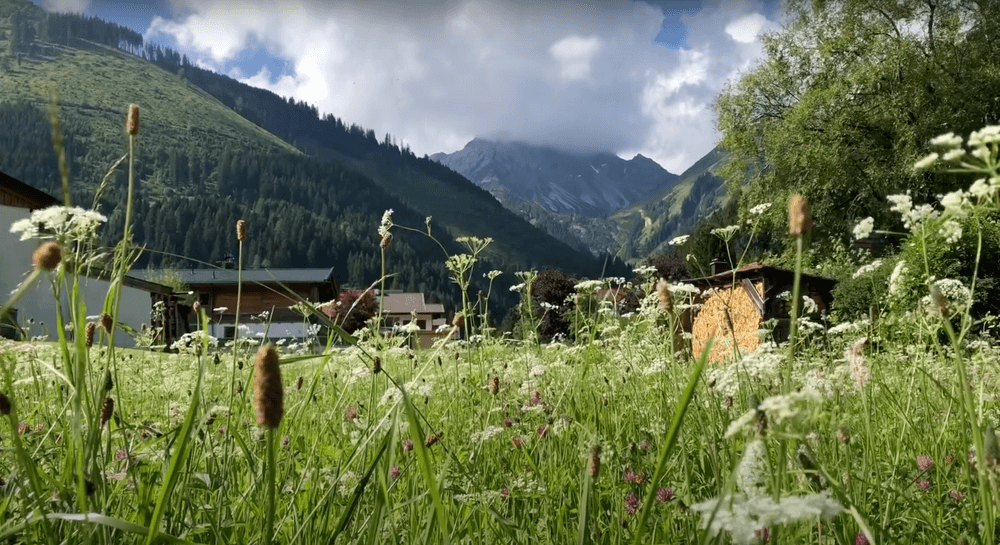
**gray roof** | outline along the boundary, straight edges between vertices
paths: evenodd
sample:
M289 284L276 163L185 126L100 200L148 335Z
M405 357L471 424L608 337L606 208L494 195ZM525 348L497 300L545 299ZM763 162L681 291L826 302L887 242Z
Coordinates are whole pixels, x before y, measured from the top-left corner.
M186 285L200 285L213 284L220 285L237 283L238 278L236 269L156 269L154 270L136 270L129 273L134 277L145 280L154 279L160 279L166 276L175 277ZM257 269L243 270L242 279L244 283L279 283L284 284L307 283L322 283L332 280L334 268L300 268L298 269Z

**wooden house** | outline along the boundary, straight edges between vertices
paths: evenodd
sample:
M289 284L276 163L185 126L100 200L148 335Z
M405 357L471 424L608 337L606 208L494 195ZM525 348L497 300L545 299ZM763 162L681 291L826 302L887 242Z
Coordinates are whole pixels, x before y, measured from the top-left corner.
M787 339L790 320L788 302L779 295L793 292L794 271L755 262L735 270L718 273L707 277L685 280L701 289L702 294L697 302L702 305L683 321L692 335L692 349L695 356L700 355L709 339L715 339L708 361L717 363L734 359L755 349L762 342L757 333L764 322L773 319L778 320L775 332L778 342ZM829 312L835 280L813 275L801 274L801 295L811 298L816 304L819 316Z
M437 328L448 323L443 305L436 303L427 303L423 293L417 292L407 292L387 290L383 293L375 293L375 299L381 306L384 319L382 328L384 332L390 331L394 325L405 325L413 322L419 329L416 339L420 347L425 348L431 347L436 339L446 336L446 332L438 333Z
M133 273L141 278L153 280L170 278L170 282L183 284L187 291L177 293L168 301L163 323L154 324L164 328L165 340L168 345L182 335L197 329L196 317L192 311L192 305L196 300L210 316L209 334L220 339L230 339L235 336L237 300L239 294L239 324L247 327L251 335L265 335L270 338L303 338L307 336L308 321L291 307L301 300L316 304L334 300L339 292L339 285L334 276L332 268L272 269L242 270L242 293L238 294L239 278L236 268L214 269L148 270Z

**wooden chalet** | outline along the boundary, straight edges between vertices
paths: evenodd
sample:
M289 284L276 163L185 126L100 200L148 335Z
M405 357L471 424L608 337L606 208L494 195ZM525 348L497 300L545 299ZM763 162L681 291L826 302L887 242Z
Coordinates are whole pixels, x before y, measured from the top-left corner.
M339 286L331 268L274 269L254 269L242 271L242 293L238 294L239 278L238 271L231 268L212 269L150 270L134 272L136 276L148 279L170 278L183 284L188 291L174 294L166 304L163 323L154 324L155 327L164 327L165 339L168 345L182 335L197 330L196 317L191 308L196 300L210 316L210 334L220 339L230 339L235 336L237 300L239 295L239 325L246 325L252 335L264 334L270 338L303 338L307 336L308 321L291 307L302 300L315 304L335 300L339 292Z
M715 339L709 358L710 362L723 362L753 350L762 342L757 332L765 321L775 319L779 322L775 332L778 341L787 339L790 320L788 304L780 295L785 292L792 292L795 271L754 262L738 269L717 273L707 277L691 279L683 281L701 289L703 293L698 302L702 307L684 317L684 328L692 333L692 349L695 356L700 355L709 339ZM816 303L820 316L828 313L836 280L813 275L801 274L801 295L810 298Z
M443 305L436 303L427 303L422 292L407 292L386 290L382 293L375 292L375 300L380 303L383 316L383 332L388 332L396 325L415 323L419 329L417 336L417 342L421 348L430 348L436 340L448 334L436 332L439 327L448 323Z

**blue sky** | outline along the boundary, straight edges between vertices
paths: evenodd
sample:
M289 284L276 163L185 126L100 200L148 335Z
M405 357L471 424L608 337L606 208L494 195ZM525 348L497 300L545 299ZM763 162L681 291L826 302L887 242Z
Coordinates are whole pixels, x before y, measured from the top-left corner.
M678 174L710 150L718 140L711 104L725 82L752 68L761 55L759 34L780 27L780 6L776 0L607 0L588 2L553 0L371 0L363 1L277 0L259 3L242 0L35 0L49 10L81 12L117 22L142 32L148 40L177 49L199 64L259 87L314 104L321 111L395 137L420 155L458 150L474 137L495 135L577 151L610 151L628 158L639 152Z

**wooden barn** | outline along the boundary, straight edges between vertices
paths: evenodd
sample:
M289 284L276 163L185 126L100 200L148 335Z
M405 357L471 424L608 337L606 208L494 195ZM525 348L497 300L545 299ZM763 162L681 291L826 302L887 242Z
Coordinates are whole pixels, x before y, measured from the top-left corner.
M764 322L773 319L779 321L775 332L779 341L787 339L790 321L788 302L778 296L785 292L792 292L795 271L754 262L736 270L718 273L707 277L685 280L701 289L703 294L698 301L702 306L684 321L691 333L693 354L700 355L709 339L715 339L709 358L714 363L729 361L755 349L762 340L757 334ZM829 312L835 280L818 276L801 274L801 294L811 298L817 305L819 315Z

